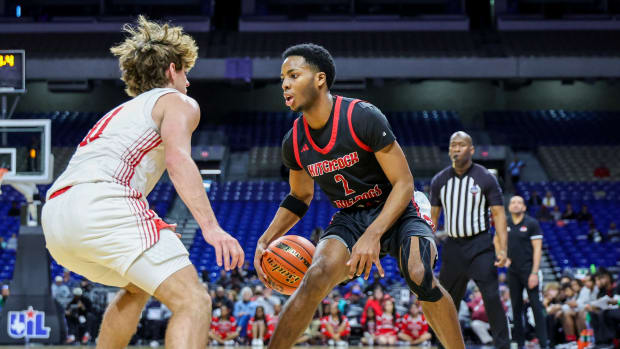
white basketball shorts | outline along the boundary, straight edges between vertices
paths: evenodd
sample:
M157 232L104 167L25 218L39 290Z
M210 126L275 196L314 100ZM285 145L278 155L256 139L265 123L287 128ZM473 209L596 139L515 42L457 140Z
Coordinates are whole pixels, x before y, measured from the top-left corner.
M150 211L144 201L127 195L127 188L115 183L99 182L78 184L48 201L43 207L42 222L47 247L53 258L62 266L95 282L111 286L122 287L132 283L152 295L160 284L173 273L191 264L188 257L189 253L174 232L154 214L147 215L144 210ZM159 220L162 224L154 224L151 220ZM155 230L149 226L158 226Z

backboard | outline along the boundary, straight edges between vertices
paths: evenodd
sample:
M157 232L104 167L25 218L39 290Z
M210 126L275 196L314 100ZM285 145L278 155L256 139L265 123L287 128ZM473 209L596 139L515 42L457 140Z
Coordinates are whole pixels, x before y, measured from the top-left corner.
M53 179L53 157L51 153L51 121L47 119L30 119L24 120L11 119L7 120L0 120L0 167L10 170L4 176L3 184L20 183L26 183L45 184L50 183Z

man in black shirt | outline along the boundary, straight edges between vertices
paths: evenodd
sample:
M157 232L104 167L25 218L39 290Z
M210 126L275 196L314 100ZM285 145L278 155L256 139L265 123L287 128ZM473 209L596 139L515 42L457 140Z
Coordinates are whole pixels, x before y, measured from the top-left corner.
M450 137L449 154L453 164L437 174L431 181L431 217L437 227L442 207L444 211L445 230L449 233L442 251L442 262L439 279L441 284L447 289L456 304L459 305L465 294L467 284L470 279L474 280L481 292L496 348L509 349L509 344L507 319L500 299L497 268L504 266L507 259L506 248L506 220L501 189L497 180L486 168L471 161L475 150L471 137L463 131L457 131ZM489 211L491 212L497 233L493 237L490 233Z
M514 323L513 338L521 349L524 345L524 326L523 289L527 287L528 297L534 314L537 337L542 348L547 347L547 339L546 324L539 292L539 269L542 252L542 232L537 221L526 214L526 206L524 200L521 196L512 196L509 205L510 216L507 222L508 228L508 283L510 291Z
M419 207L413 199L413 179L405 157L385 117L378 108L367 102L330 94L330 88L335 78L335 67L328 51L314 43L292 46L284 52L281 73L284 100L287 107L304 114L296 119L291 130L284 138L282 148L283 162L290 170L289 181L292 191L283 201L272 222L258 242L255 254L254 264L260 279L266 285L277 290L287 286L268 278L261 269L261 259L269 243L283 235L304 216L313 197L315 181L339 210L321 236L311 264L299 287L285 305L274 334L269 344L270 348L290 348L308 326L314 313L322 299L338 284L357 275L369 276L372 265L376 265L380 275L385 275L379 260L382 255L389 254L398 259L400 269L409 285L421 301L425 315L440 340L449 348L465 348L455 307L447 293L433 276L432 269L437 253L432 237L432 229L419 212Z

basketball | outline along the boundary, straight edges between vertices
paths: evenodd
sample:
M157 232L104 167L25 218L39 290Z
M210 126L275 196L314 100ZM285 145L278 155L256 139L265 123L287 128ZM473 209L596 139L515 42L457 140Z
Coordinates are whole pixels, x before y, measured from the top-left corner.
M262 269L267 276L268 286L274 290L286 295L290 295L296 290L312 262L315 246L308 240L300 236L292 235L286 235L275 240L269 245L261 260L261 265Z

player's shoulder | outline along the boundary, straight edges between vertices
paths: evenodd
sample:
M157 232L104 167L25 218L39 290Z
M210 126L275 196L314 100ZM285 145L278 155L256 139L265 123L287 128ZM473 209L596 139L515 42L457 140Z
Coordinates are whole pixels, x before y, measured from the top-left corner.
M174 92L172 93L168 93L160 97L157 104L162 103L167 107L169 106L172 108L186 108L194 110L199 112L200 108L198 102L193 98L182 93L178 92Z
M349 97L342 97L342 101L346 110L348 110L348 106L352 103L356 102L355 106L351 112L355 115L359 114L364 115L383 115L380 109L373 104L367 101Z
M524 217L524 221L529 225L537 225L538 223L538 221L533 217L527 214Z

